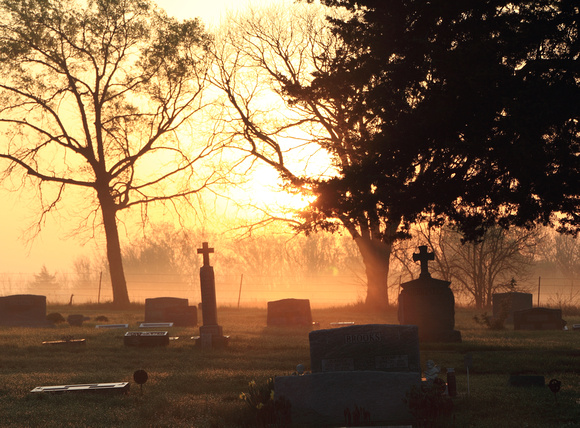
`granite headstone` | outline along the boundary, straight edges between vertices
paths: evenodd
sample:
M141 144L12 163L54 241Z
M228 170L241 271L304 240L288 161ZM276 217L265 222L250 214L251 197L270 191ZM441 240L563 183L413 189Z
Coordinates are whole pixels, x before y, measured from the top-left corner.
M21 326L25 327L48 326L52 324L47 320L46 305L46 296L26 294L20 295L0 296L0 325L7 326Z
M267 307L267 326L312 326L312 319L310 303L309 299L296 299L291 298L268 302Z
M311 427L326 426L345 426L349 422L344 418L356 408L364 410L367 425L409 425L413 418L404 402L406 394L414 386L421 384L418 331L416 326L371 324L350 326L338 328L313 331L309 333L311 352L311 373L293 376L279 376L275 378L275 399L286 399L290 404L292 424Z
M567 323L562 318L562 313L561 309L541 308L532 308L514 312L514 330L562 330Z

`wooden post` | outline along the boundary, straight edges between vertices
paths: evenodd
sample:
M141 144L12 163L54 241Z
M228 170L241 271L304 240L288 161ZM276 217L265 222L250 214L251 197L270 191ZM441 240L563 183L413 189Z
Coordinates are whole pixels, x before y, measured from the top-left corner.
M242 288L243 276L243 272L241 275L239 290L238 303L238 309L240 308L241 292Z
M541 276L539 276L538 279L538 290L537 305L539 308L540 304L540 296L541 280Z
M101 288L102 282L102 270L100 273L99 283L98 296L98 300L97 302L99 305L100 301Z

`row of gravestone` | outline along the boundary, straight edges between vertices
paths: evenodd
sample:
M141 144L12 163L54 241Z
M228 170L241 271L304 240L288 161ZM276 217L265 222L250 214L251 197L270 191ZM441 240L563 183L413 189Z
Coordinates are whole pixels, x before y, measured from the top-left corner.
M0 325L7 326L22 326L27 327L44 326L51 325L47 319L46 308L46 296L25 294L21 295L0 296ZM172 322L176 326L197 326L197 306L189 306L188 299L169 297L158 298L146 299L145 306L145 322L149 323L158 322Z
M510 292L493 294L493 313L494 317L504 316L508 322L513 322L515 330L532 330L561 329L565 326L560 309L538 308L532 308L532 295L528 293ZM46 297L37 295L14 295L0 297L0 325L9 326L43 326L48 324L46 317ZM176 326L196 326L198 321L197 306L189 306L188 299L171 297L145 299L145 322L172 322ZM267 326L312 326L312 319L310 303L308 299L284 299L268 303L267 320ZM452 326L452 319L447 323ZM450 327L446 331L453 331Z

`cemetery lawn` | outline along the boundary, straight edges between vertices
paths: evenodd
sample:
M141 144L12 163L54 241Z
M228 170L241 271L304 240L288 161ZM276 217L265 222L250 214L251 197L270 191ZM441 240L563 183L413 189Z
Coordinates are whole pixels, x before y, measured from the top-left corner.
M131 331L136 331L144 313L143 305L128 311L113 311L104 306L49 307L48 312L59 312L64 316L81 313L92 318L80 327L72 327L65 323L52 328L21 328L0 327L0 426L5 427L249 427L256 426L256 412L239 397L249 390L249 383L255 381L258 386L265 385L268 378L291 374L299 362L310 368L308 328L266 327L266 309L218 308L218 321L231 342L225 350L201 351L190 338L199 334L199 327L173 327L165 330L180 338L161 348L140 348L123 346L123 336L126 330L107 330L94 328L103 322L92 321L99 315L106 315L111 323L128 323ZM461 331L463 343L421 345L421 366L430 358L442 369L441 378L445 379L445 367L455 367L458 396L454 399L453 417L437 423L437 427L563 427L580 425L580 331L515 331L509 323L504 331L492 331L474 321L475 310L457 309L456 314L456 329ZM312 310L313 319L323 328L330 328L330 322L352 321L358 324L398 324L396 310L380 313L370 313L358 306ZM41 386L109 382L131 382L129 395L86 394L70 393L58 395L29 393L34 387ZM556 399L548 387L515 387L508 384L510 373L545 375L546 384L553 378L561 380L561 389ZM86 345L42 345L43 341L72 337L86 340ZM133 380L133 372L144 369L150 377L141 389ZM468 395L464 359L467 352L472 355L473 364L470 370ZM580 322L580 317L564 317L570 325Z

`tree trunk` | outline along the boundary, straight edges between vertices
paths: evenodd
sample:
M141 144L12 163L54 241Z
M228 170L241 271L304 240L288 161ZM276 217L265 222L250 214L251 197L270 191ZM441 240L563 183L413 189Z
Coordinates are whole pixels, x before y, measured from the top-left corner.
M107 191L98 193L102 213L106 239L107 253L113 293L113 305L120 309L128 307L130 303L127 289L127 285L124 273L118 229L116 218L116 208L112 198Z
M389 263L392 249L392 245L381 241L369 239L361 237L356 237L355 241L361 253L366 270L367 282L367 294L365 304L372 309L384 309L389 306L388 285Z

